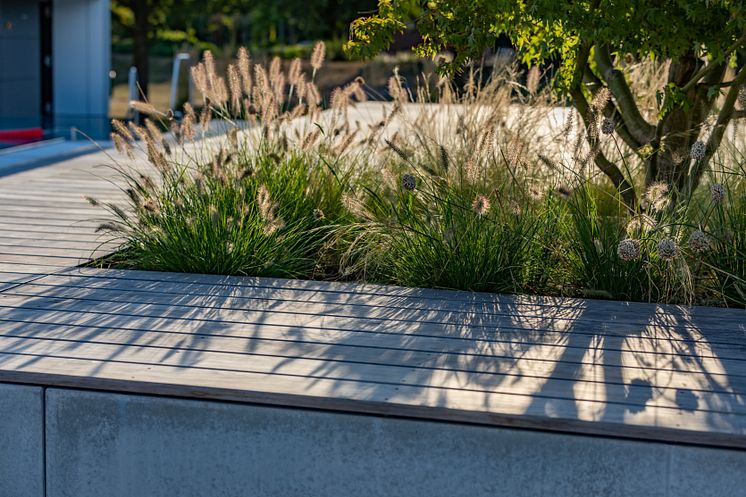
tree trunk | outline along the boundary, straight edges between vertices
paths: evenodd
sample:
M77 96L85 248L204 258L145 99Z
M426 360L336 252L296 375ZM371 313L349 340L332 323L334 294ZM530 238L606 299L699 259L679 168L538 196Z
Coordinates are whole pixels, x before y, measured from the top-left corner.
M134 16L133 43L133 64L137 69L139 90L143 98L147 98L148 94L149 72L149 63L148 59L150 26L149 19L149 11L148 0L132 0L132 8Z
M655 182L662 182L668 185L674 195L681 191L688 181L691 158L690 151L693 144L699 138L704 122L709 115L717 97L716 93L709 93L711 86L719 84L724 75L726 65L722 64L709 72L703 80L689 89L684 96L686 106L675 105L660 121L656 129L655 152L646 162L646 187ZM691 52L672 62L669 70L668 81L680 88L685 86L704 63Z

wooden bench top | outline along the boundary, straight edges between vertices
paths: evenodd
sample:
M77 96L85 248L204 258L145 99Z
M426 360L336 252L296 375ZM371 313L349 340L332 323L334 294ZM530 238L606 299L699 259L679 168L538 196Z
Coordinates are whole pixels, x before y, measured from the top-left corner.
M335 410L353 412L746 448L746 310L693 308L636 303L496 295L357 284L78 268L79 263L117 248L95 234L97 212L87 206L82 194L111 199L121 195L96 165L106 161L100 154L0 179L0 381Z

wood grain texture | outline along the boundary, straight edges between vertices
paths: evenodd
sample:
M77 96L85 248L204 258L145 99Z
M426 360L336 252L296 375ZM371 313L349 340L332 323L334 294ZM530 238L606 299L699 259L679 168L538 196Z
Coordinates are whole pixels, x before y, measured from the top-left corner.
M106 201L121 199L124 194L108 181L113 175L104 155L96 154L0 179L0 381L289 406L690 443L746 449L746 311L546 297L481 294L377 285L81 268L76 265L115 250L118 245L95 232L103 213L87 204L84 194Z

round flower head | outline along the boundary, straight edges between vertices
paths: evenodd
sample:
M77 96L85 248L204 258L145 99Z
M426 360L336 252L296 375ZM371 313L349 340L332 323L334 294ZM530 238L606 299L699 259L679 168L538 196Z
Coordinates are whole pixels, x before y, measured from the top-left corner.
M617 248L617 253L620 258L624 261L631 261L639 258L641 253L641 249L639 240L634 239L623 239L619 244Z
M691 150L691 157L696 161L702 160L705 156L706 146L703 142L698 140L692 145Z
M613 119L608 117L607 117L603 119L601 126L601 132L604 134L609 135L613 134L613 133L615 129L615 123Z
M317 208L313 210L313 216L315 220L321 220L325 218L324 212L321 209Z
M710 188L711 198L713 202L718 203L722 202L725 198L726 192L724 185L719 183L714 183L716 184L712 184Z
M689 248L693 251L698 253L702 253L710 249L710 239L703 231L699 230L695 230L690 236L688 242Z
M482 216L488 212L490 208L490 202L488 198L483 195L478 195L474 200L472 204L472 208L477 215Z
M664 259L669 260L675 257L678 253L678 247L675 241L668 238L663 238L657 245L657 251L659 256Z
M402 187L406 190L411 191L415 189L416 185L416 180L414 176L408 174L404 174L402 177Z

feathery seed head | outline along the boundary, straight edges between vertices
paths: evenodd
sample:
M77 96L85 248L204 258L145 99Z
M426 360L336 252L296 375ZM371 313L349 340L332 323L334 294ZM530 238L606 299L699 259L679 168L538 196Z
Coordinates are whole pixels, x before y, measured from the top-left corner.
M302 67L300 58L294 58L292 61L288 70L288 79L289 83L295 86L297 84L301 74Z
M131 108L143 114L152 116L154 115L158 116L165 117L166 114L159 111L152 104L148 102L136 100L132 100L129 104Z
M134 137L126 125L119 119L112 120L112 125L116 132L125 140L130 142L134 141Z
M251 74L249 53L245 47L240 47L238 53L237 61L239 73L240 73L243 86L243 90L245 94L250 95L251 93L252 81Z
M154 214L158 213L160 209L159 208L158 204L152 199L148 199L142 204L142 208L148 212L152 214Z
M635 215L627 224L626 229L628 235L642 235L648 233L656 227L656 220L646 214Z
M489 210L491 205L489 200L486 196L482 195L477 195L475 199L473 200L472 205L472 210L480 217L486 214Z
M312 67L315 71L321 68L324 62L326 54L326 47L324 41L320 41L316 43L313 49L310 62Z
M669 187L666 183L660 182L650 184L646 191L643 198L644 202L654 211L660 211L664 210L671 200L668 196Z

